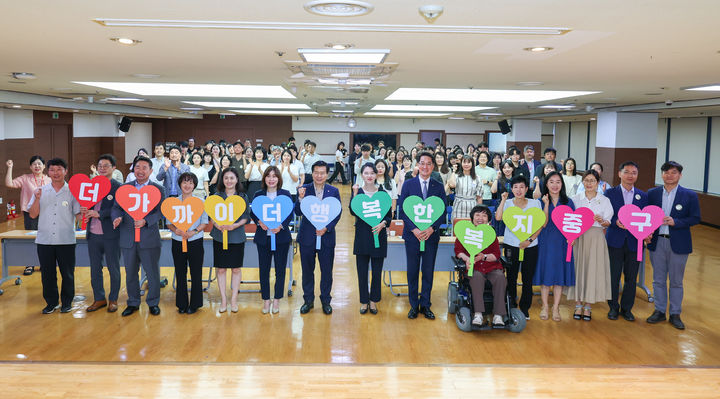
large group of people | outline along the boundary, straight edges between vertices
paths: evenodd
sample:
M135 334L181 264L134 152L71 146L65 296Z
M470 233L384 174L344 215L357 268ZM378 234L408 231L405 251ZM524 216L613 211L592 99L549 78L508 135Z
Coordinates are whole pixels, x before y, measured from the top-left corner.
M633 308L638 270L637 241L617 218L620 207L627 204L660 206L666 214L663 224L647 241L654 272L655 311L646 321L653 323L668 319L675 328L685 328L680 318L684 267L692 247L689 228L700 220L697 195L679 185L683 167L674 161L667 162L661 167L664 185L644 192L635 187L640 167L630 160L618 167L619 186L612 187L602 179L603 165L594 163L582 173L573 157L557 162L555 148L545 148L542 162L536 161L534 146L510 147L506 153L490 153L487 144L445 147L437 140L432 147L418 141L412 148L386 147L384 143L355 143L348 152L343 141L337 144L332 175L310 139L299 147L293 139L266 147L239 140L232 143L210 141L199 147L193 138L173 146L156 143L151 154L141 147L125 180L113 156L104 153L90 169L91 175L102 175L113 181L110 193L92 208L82 208L68 190L66 161L55 158L46 163L40 155L30 158L30 173L13 178L13 161L7 161L6 186L21 190L21 204L26 230L38 230L36 240L46 306L42 313L69 311L74 292L75 220L87 219L87 234L94 302L86 311L91 312L107 306L109 312L117 311L120 285L120 254L125 262L128 298L123 317L133 314L140 307L140 265L146 271L148 286L146 301L153 316L160 313L159 261L161 248L160 227L167 227L172 235L172 252L177 280L176 305L180 313L193 314L202 306L203 233L210 230L220 301L219 312L237 312L247 224L256 224L254 239L258 253L263 314L278 313L284 292L285 266L292 238L290 234L292 218L298 217L297 239L302 267L303 302L299 313L306 314L314 307L316 257L320 267L320 300L324 314L332 314L331 295L337 217L318 230L304 216L299 203L307 196L340 198L340 191L331 184L337 179L352 186L351 196L386 192L392 200L392 208L377 225L369 225L356 214L353 250L357 265L360 313L376 314L381 297L381 274L387 253L388 229L392 219L402 220L406 254L410 320L422 315L433 320L431 293L438 245L442 226L465 218L475 224L490 224L503 239L502 246L496 241L472 259L462 245L455 244L455 254L478 272L471 279L471 286L481 291L486 279L491 282L497 303L488 315L495 325L507 321L503 303L506 290L514 306L530 319L534 286L540 286L542 303L538 318L561 321L559 309L562 296L575 303L573 319L591 321L593 304L608 302L608 318L634 321ZM219 225L204 214L185 232L163 218L159 204L140 220L134 220L113 198L122 183L139 188L152 184L166 197L197 198L239 196L249 205L256 196L288 196L296 206L279 227L270 229L248 209L231 224ZM593 226L577 240L569 244L549 215L560 205L590 208L594 214ZM453 208L450 216L443 213L431 226L421 230L402 210L402 203L410 196L437 197ZM544 226L522 242L501 220L509 207L541 209L547 216ZM485 323L483 295L475 295L473 324ZM111 289L107 297L103 285L103 259L110 275ZM275 260L274 297L270 291L270 267ZM57 293L56 265L62 275L62 294ZM231 270L230 299L226 292L227 268ZM570 261L564 257L570 244L574 249ZM269 248L269 235L275 235L275 250ZM181 250L181 241L187 240L187 253ZM517 292L519 274L523 283L521 293ZM187 289L188 269L191 282L190 296ZM379 246L373 246L373 234L378 236ZM140 241L134 239L135 229L140 231ZM502 257L508 267L503 274Z

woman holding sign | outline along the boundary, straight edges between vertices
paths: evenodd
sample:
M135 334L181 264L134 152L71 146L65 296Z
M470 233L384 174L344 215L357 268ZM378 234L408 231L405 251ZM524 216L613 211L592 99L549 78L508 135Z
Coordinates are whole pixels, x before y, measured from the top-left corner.
M532 285L538 257L538 243L536 239L539 235L541 227L536 230L534 224L528 215L526 211L536 208L542 212L539 200L525 198L528 188L528 182L524 175L519 175L512 178L511 183L511 188L514 198L508 199L508 192L502 193L501 200L496 213L496 220L502 221L504 213L510 208L519 208L519 214L514 219L514 225L509 225L505 221L504 238L504 247L506 256L510 264L507 271L508 289L511 299L515 302L517 295L517 277L522 265L522 295L518 306L529 321L529 312L532 302L533 294ZM522 241L516 236L514 232L530 234L528 238Z
M213 252L214 266L217 270L218 287L221 295L221 304L219 312L224 313L227 309L226 282L226 269L232 269L231 286L231 309L234 313L238 311L237 298L239 285L241 280L241 268L243 264L246 236L244 226L249 220L248 208L246 206L244 212L230 225L221 225L214 220L211 235L213 239ZM226 168L220 173L217 185L217 193L223 200L235 195L239 196L247 204L247 198L242 189L238 173L234 168ZM223 249L223 232L227 232L227 249ZM229 211L229 206L225 206L226 211ZM217 211L213 220L218 217ZM232 215L233 219L238 215ZM226 218L231 216L226 214Z
M575 241L575 251L576 283L574 287L569 287L566 293L568 299L577 301L573 319L591 321L591 304L611 299L610 261L604 229L610 226L610 221L614 214L613 208L609 199L597 191L601 176L594 170L590 168L583 176L584 191L576 195L573 199L576 206L589 208L595 214L593 226Z
M377 186L376 181L378 171L373 164L367 163L361 167L361 178L364 183L363 187L353 186L353 200L350 207L351 214L356 217L356 229L353 250L356 259L361 307L359 313L364 314L369 311L373 314L377 314L377 304L381 299L381 289L382 271L384 259L387 255L387 234L386 227L390 224L391 218L389 207L387 191L383 185ZM368 293L368 266L372 264L372 279ZM385 198L374 204L375 198L379 198L381 195ZM384 165L384 160L375 161ZM361 210L359 215L355 210Z
M291 240L289 224L293 217L293 205L291 195L289 191L282 188L284 180L277 166L269 166L265 171L262 177L262 189L254 194L252 218L258 226L254 238L257 248L259 264L259 277L263 302L262 314L279 313L279 300L283 298L285 283L286 263ZM270 269L273 256L275 261L275 274L274 299L271 306L270 299ZM286 209L277 209L283 206L282 202L275 200L282 195L287 197L291 200L283 205ZM280 225L274 228L269 228L266 224L271 220L276 223L280 221ZM289 214L283 220L278 220L285 211ZM274 233L275 247L271 246L271 240ZM260 200L262 196L267 197L265 201ZM285 162L284 166L289 167L289 163ZM285 152L283 158L290 154ZM267 206L270 210L263 209Z
M194 221L187 230L182 230L173 224L173 219L168 218L166 225L172 233L172 243L171 250L174 262L177 285L176 290L176 304L179 313L194 314L203 304L202 281L202 271L204 255L203 238L205 228L208 223L208 217L205 212L201 212L201 216ZM184 172L178 178L177 183L181 190L180 201L184 202L189 199L194 198L193 193L199 182L197 176L191 172ZM178 218L186 222L193 217L188 214L187 209L197 212L199 211L188 206L183 208L184 213ZM190 270L191 284L190 300L188 302L187 277L188 265ZM183 251L182 240L186 240L186 251ZM202 202L198 201L200 205L199 210L202 211Z
M533 285L541 285L542 308L540 312L540 319L547 320L549 307L548 302L550 289L553 288L553 296L552 319L556 321L561 321L559 308L563 287L573 286L575 282L575 267L572 257L567 261L568 242L554 222L550 220L550 216L555 208L561 205L569 206L572 210L576 209L574 203L566 196L564 181L558 172L552 171L544 177L541 189L543 206L546 217L546 223L538 238L538 259L536 271L533 280Z

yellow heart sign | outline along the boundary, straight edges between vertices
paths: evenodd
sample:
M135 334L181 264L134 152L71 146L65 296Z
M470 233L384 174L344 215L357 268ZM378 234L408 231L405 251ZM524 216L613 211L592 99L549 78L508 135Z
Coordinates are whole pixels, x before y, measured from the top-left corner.
M204 207L205 211L215 224L222 226L231 225L244 214L247 204L240 196L234 195L230 196L225 199L217 195L212 195L205 200ZM223 229L223 249L227 250L227 231Z

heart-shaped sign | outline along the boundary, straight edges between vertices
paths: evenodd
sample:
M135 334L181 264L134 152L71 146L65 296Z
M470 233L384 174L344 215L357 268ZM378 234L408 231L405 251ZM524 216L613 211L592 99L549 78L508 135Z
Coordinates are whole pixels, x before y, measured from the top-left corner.
M334 197L328 197L321 200L314 196L305 196L300 203L300 208L305 218L313 224L318 231L324 228L342 212L341 202ZM316 243L316 249L321 249L321 236L317 236Z
M524 210L516 206L511 206L504 210L502 218L508 229L517 237L520 242L525 241L542 227L546 220L545 212L542 209L534 207ZM524 250L519 250L519 259L521 262L524 258Z
M293 212L293 204L292 199L284 195L277 195L273 200L266 196L256 196L251 203L251 209L258 219L264 223L270 229L274 229L282 225L282 223ZM275 239L275 234L268 231L271 241L271 249L273 252L276 248Z
M424 200L418 196L408 196L403 202L403 211L418 229L424 230L430 227L442 215L445 208L445 202L440 198L435 196L431 196ZM420 250L424 252L424 241L420 241Z
M390 210L392 206L392 200L389 194L384 191L378 191L371 195L361 194L354 196L351 202L351 208L353 211L359 218L372 227L374 227L379 224ZM379 243L378 234L374 234L375 248L379 248Z
M83 207L90 209L103 199L111 191L111 181L104 176L97 176L91 179L85 174L74 174L68 182L71 193L81 205ZM86 224L87 220L83 218L81 229L86 229Z
M204 203L204 208L209 217L218 225L222 226L226 226L234 224L236 220L242 216L245 211L247 205L244 199L237 195L233 195L229 196L225 199L218 195L212 195L207 198ZM228 250L227 234L227 230L222 230L223 240L223 249Z
M586 207L581 207L573 211L572 208L566 205L560 205L555 208L551 215L552 221L568 241L566 257L566 262L570 262L572 254L572 243L589 229L594 223L594 215L593 211Z
M652 234L658 227L662 225L665 214L660 207L652 205L646 206L642 210L637 206L633 204L629 204L621 207L618 212L618 218L625 227L638 241L637 250L637 260L642 262L643 246L643 239Z
M459 241L468 252L471 260L471 264L468 268L468 276L472 277L473 273L473 268L475 256L491 245L496 240L496 232L492 226L485 224L474 225L469 220L460 220L453 226L453 232Z
M157 187L148 184L140 189L131 184L121 185L117 190L115 196L118 204L135 220L141 220L155 208L160 202L162 195ZM140 242L140 228L135 228L135 242Z
M161 206L162 214L167 218L168 222L183 231L187 232L197 220L199 220L204 210L204 205L202 199L195 197L191 197L181 201L179 198L171 197L164 200ZM187 239L182 239L182 251L187 253Z

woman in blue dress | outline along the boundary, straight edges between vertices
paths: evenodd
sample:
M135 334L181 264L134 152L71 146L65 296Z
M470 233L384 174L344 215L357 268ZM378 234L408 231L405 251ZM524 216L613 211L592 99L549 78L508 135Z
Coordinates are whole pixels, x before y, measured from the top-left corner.
M562 294L563 287L575 286L575 269L572 256L570 261L566 262L567 241L558 228L551 219L551 214L557 206L566 205L574 210L575 207L572 200L567 197L564 182L561 175L555 170L546 176L541 187L543 207L546 215L546 223L538 238L538 261L532 285L541 285L542 308L540 314L542 320L548 320L548 300L550 289L553 290L552 320L561 321L559 310L559 305Z

